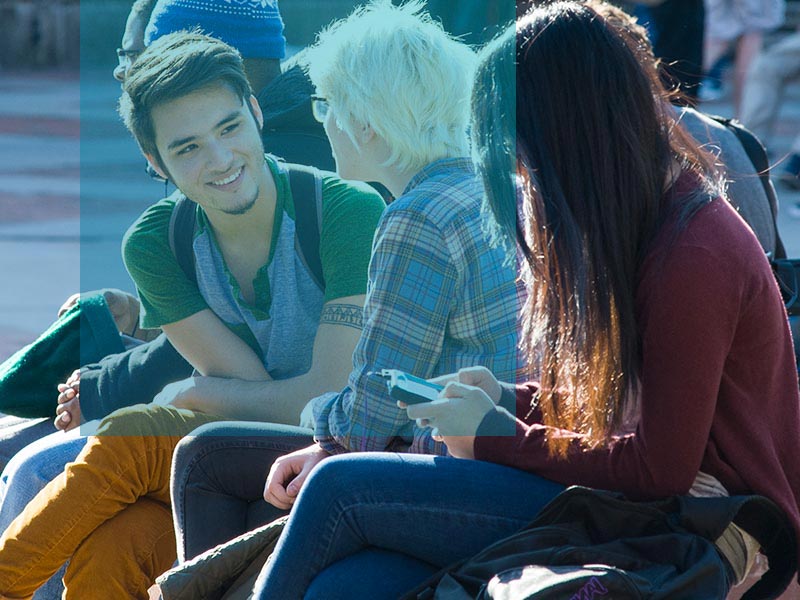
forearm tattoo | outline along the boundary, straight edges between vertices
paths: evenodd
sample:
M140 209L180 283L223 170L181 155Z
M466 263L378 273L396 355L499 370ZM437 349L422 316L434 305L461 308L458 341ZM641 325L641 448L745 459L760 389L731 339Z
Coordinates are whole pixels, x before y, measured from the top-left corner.
M357 305L345 304L326 304L323 308L320 319L320 324L346 325L361 330L363 327L363 307Z

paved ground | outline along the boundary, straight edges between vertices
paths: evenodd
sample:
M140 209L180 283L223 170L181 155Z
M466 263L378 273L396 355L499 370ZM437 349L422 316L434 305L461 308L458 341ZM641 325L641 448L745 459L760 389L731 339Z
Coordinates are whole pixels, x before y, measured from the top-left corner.
M114 111L120 88L107 71L85 70L80 73L0 74L0 274L5 284L0 292L0 361L32 339L52 321L61 302L74 291L111 286L133 290L120 258L119 245L124 230L147 205L163 195L163 185L149 180L144 173L144 164L135 145ZM787 151L793 135L800 130L800 85L790 88L771 148L778 157ZM800 257L800 221L789 217L786 208L800 200L800 194L779 188L782 205L779 226L790 255ZM708 111L729 116L732 108L726 100L707 105Z
M110 286L133 290L120 258L120 239L126 228L145 207L163 194L163 186L149 180L143 170L144 163L135 144L114 113L119 86L106 72L84 71L79 78L77 73L0 74L0 273L5 283L0 296L0 360L31 340L53 320L59 306L72 292Z

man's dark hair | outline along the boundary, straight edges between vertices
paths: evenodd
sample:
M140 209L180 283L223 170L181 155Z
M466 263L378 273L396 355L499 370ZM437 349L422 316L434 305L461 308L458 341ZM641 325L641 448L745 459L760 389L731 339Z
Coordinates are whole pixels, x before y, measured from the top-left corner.
M225 85L244 102L252 92L244 70L242 58L237 50L221 41L197 32L177 32L162 37L149 46L138 58L127 74L119 104L119 114L144 153L152 156L163 169L163 163L156 147L152 113L156 106L185 96L200 89L215 85Z

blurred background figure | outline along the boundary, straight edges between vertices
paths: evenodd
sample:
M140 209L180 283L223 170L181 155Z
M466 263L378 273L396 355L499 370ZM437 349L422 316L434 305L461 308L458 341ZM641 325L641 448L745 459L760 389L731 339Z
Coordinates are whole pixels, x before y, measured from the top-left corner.
M703 72L703 59L705 15L705 8L703 0L650 0L635 3L633 12L641 24L646 27L656 56L661 60L663 80L667 89L679 88L683 96L679 103L695 106Z
M785 98L787 85L800 79L800 27L795 32L759 54L748 74L742 97L741 120L748 127L769 147L774 133L775 122ZM794 190L800 190L800 134L793 141L788 156L777 156L774 151L770 152L772 162L781 165L775 170L776 178ZM792 208L792 216L800 217L800 208L795 204Z
M733 66L733 100L735 115L739 115L745 78L753 61L762 48L764 34L779 27L784 22L785 8L785 0L705 0L705 38L704 65L707 75L711 72L713 66L732 49L734 53ZM712 99L721 92L721 83L716 73L716 78L706 77L702 85L708 89L701 94L704 99Z

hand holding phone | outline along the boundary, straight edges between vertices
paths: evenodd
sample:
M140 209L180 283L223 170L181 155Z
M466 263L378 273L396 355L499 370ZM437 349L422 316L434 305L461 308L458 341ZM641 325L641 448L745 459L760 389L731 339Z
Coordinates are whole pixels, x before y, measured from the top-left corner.
M397 401L410 405L431 402L439 399L439 393L444 387L396 369L384 369L379 373L386 381L390 397Z

